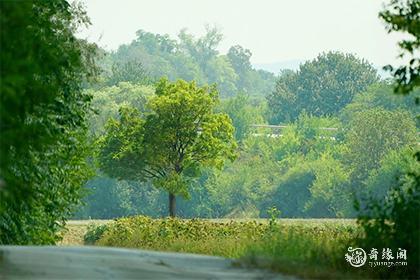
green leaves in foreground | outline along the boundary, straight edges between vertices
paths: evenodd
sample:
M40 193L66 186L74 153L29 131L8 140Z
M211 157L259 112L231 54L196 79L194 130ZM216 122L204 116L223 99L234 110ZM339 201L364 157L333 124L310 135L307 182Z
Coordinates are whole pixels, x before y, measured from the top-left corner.
M0 34L1 38L0 67L0 210L0 244L52 244L59 238L58 232L80 198L82 185L91 173L86 159L89 155L89 147L86 137L86 114L90 108L91 96L82 90L82 83L96 74L97 70L93 62L96 47L74 37L78 27L89 23L86 13L77 3L70 5L66 0L32 1L0 1Z

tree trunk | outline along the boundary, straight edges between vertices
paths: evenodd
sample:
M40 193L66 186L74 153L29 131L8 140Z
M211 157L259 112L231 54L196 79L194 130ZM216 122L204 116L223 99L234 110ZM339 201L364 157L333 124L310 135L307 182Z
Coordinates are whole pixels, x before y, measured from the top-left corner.
M169 213L170 217L175 217L176 215L176 198L174 194L170 193L169 194Z

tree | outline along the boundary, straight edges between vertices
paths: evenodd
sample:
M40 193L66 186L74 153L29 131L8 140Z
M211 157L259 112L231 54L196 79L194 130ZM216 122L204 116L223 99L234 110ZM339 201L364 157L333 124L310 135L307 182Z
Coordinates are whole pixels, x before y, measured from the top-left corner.
M89 153L88 144L85 137L86 131L86 114L89 110L90 96L82 91L82 83L97 73L93 60L96 47L74 37L76 30L82 24L88 24L89 20L81 7L77 5L70 5L67 1L0 1L1 38L0 67L1 82L0 87L0 202L0 244L53 244L59 237L57 233L81 197L80 187L90 174L86 158Z
M111 117L116 118L118 115L118 109L122 106L129 105L138 109L141 113L145 113L149 110L146 107L148 99L154 94L154 87L136 84L132 84L128 82L122 82L115 86L102 88L99 90L94 90L90 89L85 92L93 96L91 104L94 111L89 114L88 118L90 135L93 139L103 134L107 122Z
M370 171L379 167L382 159L386 155L392 150L397 150L409 145L415 145L416 141L416 127L414 121L408 112L404 111L388 111L381 108L376 108L355 114L350 123L345 136L346 147L348 148L346 159L353 168L353 180L359 183L367 178Z
M107 78L107 85L110 86L117 85L121 82L129 82L137 84L141 84L146 85L151 83L151 79L148 73L145 69L142 63L138 61L130 61L123 63L114 63L112 67L112 71L111 75Z
M396 80L395 93L407 94L415 88L420 86L420 58L415 56L418 55L418 49L420 46L420 2L417 0L392 0L387 6L378 16L385 21L388 32L402 32L407 33L411 36L398 43L401 50L399 57L403 57L407 55L411 57L408 65L402 66L395 68L390 65L385 66L384 69L390 71ZM420 101L419 97L416 98L418 104Z
M392 180L393 186L385 186L385 196L376 194L372 196L364 198L359 205L359 213L358 222L362 227L364 232L364 236L362 240L358 240L358 244L365 246L383 246L394 251L402 248L407 250L407 259L415 263L419 263L420 259L420 245L419 241L420 233L420 173L420 158L413 159L411 152L411 156L401 155L399 160L400 166L396 169L387 164L382 172L387 169L399 177ZM385 268L377 272L382 279L389 278L389 279L408 278L418 279L420 275L420 268L416 265L408 265L389 269ZM375 184L377 179L374 174L371 183ZM390 156L395 158L395 154ZM420 155L417 151L416 156Z
M339 52L331 52L319 55L316 59L300 65L298 72L288 71L282 74L277 81L275 89L267 98L269 108L271 112L271 123L287 122L295 120L299 115L303 111L315 116L335 115L345 106L352 101L353 97L358 93L364 91L370 85L378 81L379 78L375 69L366 60L361 60L353 55L349 54L343 54Z
M218 93L214 87L199 87L193 82L189 83L181 80L172 83L163 78L156 86L156 95L147 103L151 111L144 119L138 110L128 107L120 108L120 120L112 119L107 126L106 133L101 139L100 162L101 169L112 177L123 179L150 181L157 187L165 189L169 194L169 216L175 216L175 195L189 196L188 186L197 175L202 167L222 167L226 159L234 160L236 144L233 135L234 131L230 118L225 114L212 112L218 101Z
M415 263L420 263L420 245L419 241L420 235L420 173L419 168L420 152L417 148L413 153L417 164L409 164L413 160L402 159L408 163L401 164L397 181L392 187L387 189L386 198L367 197L365 207L359 207L360 213L357 221L363 228L365 236L361 243L371 246L381 245L392 249L403 248L409 248L407 257ZM406 32L414 36L413 40L408 39L400 41L399 45L402 50L401 57L407 51L412 57L408 65L395 69L389 65L385 67L391 71L396 80L395 93L409 94L419 86L420 80L419 74L420 70L420 59L413 57L418 51L420 42L419 38L420 30L420 2L415 0L391 0L387 10L382 11L379 15L387 24L388 31L401 31ZM381 277L392 278L399 278L403 277L420 278L420 270L417 265L404 267L400 267L394 270L385 269L379 272ZM419 97L416 97L416 104L420 103ZM390 172L397 173L394 169Z
M205 26L206 31L205 35L197 39L192 35L187 33L185 28L181 30L178 36L180 40L180 45L183 50L196 60L205 73L207 73L207 66L211 59L217 56L218 54L217 48L223 37L218 28L214 27L213 28L208 25Z
M246 49L239 45L236 45L231 47L228 51L227 56L235 71L238 75L239 79L238 84L238 89L243 90L249 87L250 82L248 78L249 74L252 70L252 67L250 61L252 54L250 50Z
M215 57L208 62L207 67L208 72L207 76L209 83L215 83L220 91L223 97L232 96L236 93L237 89L235 84L238 77L230 64L229 60L224 56Z
M420 114L420 107L415 104L412 100L401 95L393 94L394 85L389 83L382 82L370 86L367 90L356 95L352 102L345 107L340 113L340 117L343 121L343 123L348 123L350 120L356 113L366 111L373 108L381 107L390 111L402 110L410 112L413 118ZM412 91L411 95L416 98L420 98L420 88L419 88ZM419 126L420 119L417 119L417 125Z
M190 81L194 80L199 85L217 83L222 98L229 96L234 96L238 89L252 95L264 95L271 90L275 80L273 74L266 71L253 69L249 59L251 54L249 50L237 45L231 48L226 56L219 54L218 47L223 37L218 29L207 26L204 36L196 37L182 29L179 33L177 39L173 39L167 34L162 35L140 30L136 32L137 37L130 44L122 45L114 52L103 55L99 61L103 71L101 83L94 84L95 89L108 85L115 85L119 82L130 81L128 82L146 84L165 76L172 81L179 79Z
M227 113L232 120L233 124L235 128L235 137L237 141L241 141L247 137L250 129L250 125L256 123L263 123L264 121L262 117L262 109L259 107L250 105L250 97L240 92L236 96L229 99L223 102L221 108L223 112Z

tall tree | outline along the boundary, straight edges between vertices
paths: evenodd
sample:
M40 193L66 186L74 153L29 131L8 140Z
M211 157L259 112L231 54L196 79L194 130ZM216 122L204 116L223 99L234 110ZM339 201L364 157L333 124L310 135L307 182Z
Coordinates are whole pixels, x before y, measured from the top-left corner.
M110 120L105 135L101 138L100 162L102 170L114 178L150 181L157 187L165 189L169 194L169 216L175 216L175 207L176 195L189 196L188 187L194 178L198 176L201 167L222 167L226 159L234 159L236 144L234 140L234 130L230 119L226 114L213 112L214 108L218 101L218 93L214 87L199 87L193 82L189 83L181 80L172 83L163 78L157 85L156 94L149 102L151 112L144 119L138 110L130 107L120 108L120 120Z
M89 109L90 96L82 91L82 82L97 72L93 64L94 46L76 38L75 34L79 24L88 24L89 20L81 7L62 0L53 1L0 1L1 37L0 70L0 135L0 244L36 244L53 243L58 239L57 232L71 211L73 205L79 200L80 194L79 188L88 174L86 161L87 145L85 137L86 127L86 113Z
M333 115L337 113L346 105L351 102L355 94L364 91L370 85L378 81L379 78L376 71L371 64L364 60L358 58L351 54L345 54L338 52L330 52L319 55L316 59L302 64L297 72L288 71L279 77L275 89L267 98L270 111L272 116L271 121L275 123L291 121L295 120L303 110L314 116Z
M375 108L364 111L355 113L354 117L350 120L349 128L346 132L346 144L348 148L348 153L346 157L353 167L353 179L360 181L366 179L370 171L378 168L383 157L392 150L397 150L402 148L407 145L415 145L416 141L416 127L414 121L408 112L399 110L395 111L388 111L381 108Z
M239 45L236 45L231 47L228 51L227 56L239 78L238 85L238 90L243 90L249 87L249 83L251 82L249 78L249 72L252 71L252 67L250 61L252 54L250 50L246 49Z

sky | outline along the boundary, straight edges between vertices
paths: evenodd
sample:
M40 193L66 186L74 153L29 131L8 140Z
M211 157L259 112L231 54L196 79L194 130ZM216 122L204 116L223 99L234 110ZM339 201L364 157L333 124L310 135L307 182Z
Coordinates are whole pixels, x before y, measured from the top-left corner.
M129 44L135 37L135 32L140 29L154 33L168 34L175 39L181 28L187 28L190 33L199 36L204 33L206 24L220 28L225 37L219 46L220 53L226 53L230 46L238 44L251 50L252 54L251 60L252 64L265 64L281 62L300 61L314 58L320 53L332 50L352 53L371 62L378 67L388 64L400 64L397 60L398 51L397 42L403 36L399 34L387 34L384 24L378 17L378 13L383 7L383 0L148 0L82 0L92 23L89 29L81 31L79 35L109 50L116 50L120 44Z

